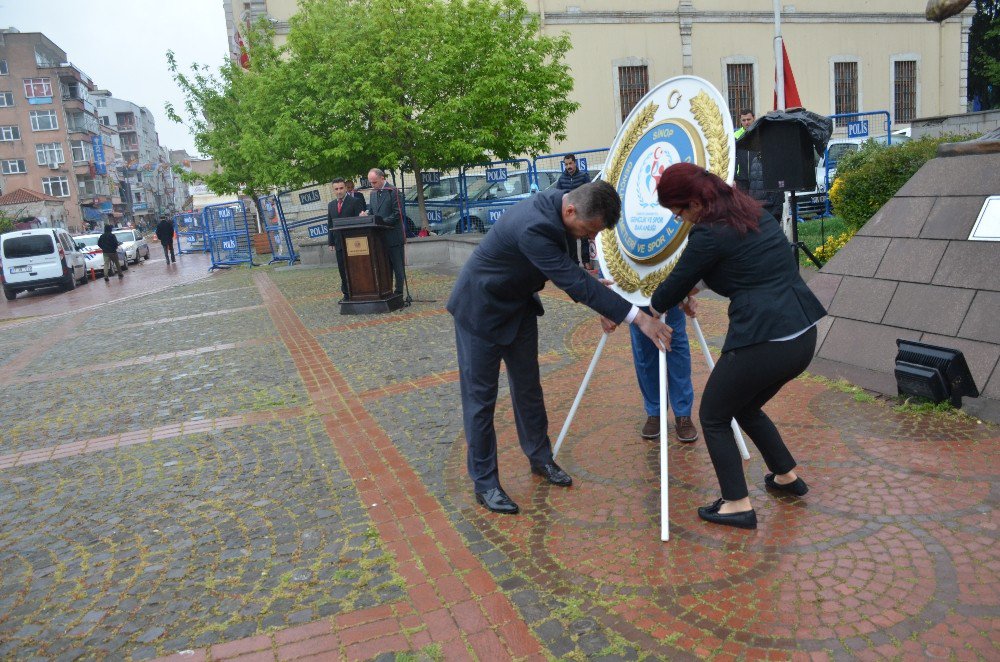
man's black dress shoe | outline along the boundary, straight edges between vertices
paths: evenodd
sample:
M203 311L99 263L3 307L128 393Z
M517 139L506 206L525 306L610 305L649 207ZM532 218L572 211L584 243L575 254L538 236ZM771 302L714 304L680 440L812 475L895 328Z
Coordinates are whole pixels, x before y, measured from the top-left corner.
M725 500L720 498L711 505L698 508L699 517L709 522L746 529L757 529L757 518L754 510L745 511L731 514L722 514L718 512Z
M519 512L519 506L499 487L482 492L476 492L476 498L477 502L493 512L505 514L515 514Z
M572 478L556 464L553 462L548 464L538 465L531 465L531 469L532 473L541 476L554 485L566 487L572 485Z
M799 477L793 482L786 484L780 484L776 482L774 473L768 473L765 477L765 484L767 488L786 492L798 496L803 496L807 493L809 489L805 482Z

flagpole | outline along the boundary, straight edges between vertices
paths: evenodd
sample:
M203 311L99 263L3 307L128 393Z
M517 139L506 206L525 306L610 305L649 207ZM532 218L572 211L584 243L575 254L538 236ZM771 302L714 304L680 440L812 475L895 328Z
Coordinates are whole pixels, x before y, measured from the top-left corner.
M775 72L776 72L775 85L777 104L776 110L785 110L785 102L784 67L783 46L783 42L781 34L781 0L774 0L773 4L774 10L775 35L774 40Z

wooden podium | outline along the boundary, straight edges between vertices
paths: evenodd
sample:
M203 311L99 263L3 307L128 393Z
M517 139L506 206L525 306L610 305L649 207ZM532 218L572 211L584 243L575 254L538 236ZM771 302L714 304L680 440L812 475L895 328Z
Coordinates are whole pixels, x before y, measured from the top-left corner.
M389 312L402 308L404 304L403 294L393 294L392 279L393 275L385 243L386 233L400 230L386 224L380 216L357 216L333 220L331 231L341 232L343 240L348 295L340 302L340 314L368 314Z

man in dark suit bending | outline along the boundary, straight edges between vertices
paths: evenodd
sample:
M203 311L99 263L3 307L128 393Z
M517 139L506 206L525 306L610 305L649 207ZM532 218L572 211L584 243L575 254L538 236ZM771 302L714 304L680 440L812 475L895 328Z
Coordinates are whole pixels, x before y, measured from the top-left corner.
M612 228L620 218L621 202L616 190L604 181L585 184L568 193L552 188L512 206L484 237L460 273L446 308L454 316L464 425L468 447L467 464L478 502L493 512L518 513L518 505L505 493L499 483L494 415L501 359L506 365L519 441L533 472L558 486L569 486L573 479L553 461L539 372L537 317L544 313L538 293L549 279L577 302L583 303L603 316L602 323L608 332L623 321L635 324L658 346L670 347L670 327L644 313L583 270L568 255L567 238L590 240L605 228Z
M328 242L332 251L335 251L338 270L340 275L342 292L345 298L349 296L346 271L346 255L344 247L344 241L342 231L333 231L333 220L340 218L355 217L361 215L364 209L363 204L356 198L348 194L346 183L343 178L334 178L332 182L335 199L328 204Z
M401 200L398 190L394 187L386 185L385 173L380 169L374 168L368 172L368 180L372 187L367 214L380 216L390 227L384 234L389 260L394 273L395 281L394 294L402 294L405 280L404 261L404 245L405 237L404 230L401 220Z

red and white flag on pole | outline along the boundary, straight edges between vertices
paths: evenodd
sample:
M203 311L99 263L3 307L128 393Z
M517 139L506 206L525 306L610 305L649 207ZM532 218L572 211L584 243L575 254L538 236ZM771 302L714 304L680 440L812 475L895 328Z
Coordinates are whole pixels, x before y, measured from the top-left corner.
M791 108L802 107L802 103L800 99L785 45L782 41L781 45L783 64L784 100L784 108ZM774 95L774 108L779 109L777 89L777 84L778 76L776 70L775 75L776 87Z

